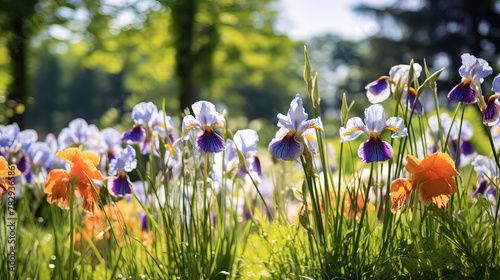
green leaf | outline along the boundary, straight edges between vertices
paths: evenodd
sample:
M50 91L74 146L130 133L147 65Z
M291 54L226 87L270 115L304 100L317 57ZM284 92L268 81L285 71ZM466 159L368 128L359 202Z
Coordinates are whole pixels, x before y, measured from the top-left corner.
M441 68L441 69L437 71L425 80L423 84L419 87L416 93L418 97L426 88L427 88L433 85L437 80L445 68Z
M310 83L311 77L312 76L311 72L311 68L309 60L307 51L306 46L304 46L305 64L303 75L304 81L308 84Z

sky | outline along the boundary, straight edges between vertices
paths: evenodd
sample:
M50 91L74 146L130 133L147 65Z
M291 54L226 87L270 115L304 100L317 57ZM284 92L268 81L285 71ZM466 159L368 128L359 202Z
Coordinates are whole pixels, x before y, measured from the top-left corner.
M378 31L378 26L374 18L368 15L362 15L356 14L353 10L354 7L363 3L378 7L382 7L393 3L395 0L293 0L279 0L277 6L279 12L277 26L278 31L285 33L293 39L298 40L305 40L317 35L321 35L329 32L340 35L346 39L357 40L363 39L373 34Z

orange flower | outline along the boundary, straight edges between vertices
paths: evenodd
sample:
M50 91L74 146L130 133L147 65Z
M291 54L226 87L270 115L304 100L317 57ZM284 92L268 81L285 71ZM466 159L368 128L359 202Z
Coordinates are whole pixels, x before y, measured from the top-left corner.
M352 200L351 202L351 196L348 192L345 196L344 205L344 211L347 218L351 220L352 219L353 219L355 215L357 219L361 218L362 210L364 206L364 198L362 194L360 193L357 194L357 208L356 210L353 204L351 209ZM372 212L370 211L375 211L375 207L376 206L369 202L366 206L367 208L366 210ZM354 194L352 194L352 198L354 198Z
M405 201L414 189L418 187L420 200L427 206L432 202L442 209L446 208L449 200L449 196L456 192L456 184L453 177L459 175L455 168L453 160L446 153L434 153L427 156L421 161L410 155L406 156L407 161L406 170L413 174L411 179L398 179L393 181L391 185L391 191L390 196L392 204L392 213L400 209Z
M69 209L70 185L70 181L75 184L75 194L83 197L83 209L90 214L97 212L99 209L98 202L98 198L85 174L91 179L100 180L104 180L103 176L96 167L100 160L98 155L92 152L82 152L77 148L67 148L66 150L57 152L57 157L64 159L70 165L70 171L59 169L52 170L49 174L45 186L45 192L47 195L47 202L52 203L56 202L59 207L63 209Z
M3 156L0 156L0 178L9 178L16 177L20 176L21 173L16 166L16 165L13 164L9 166L8 162L6 160ZM14 193L11 188L15 186L11 185L12 180L6 179L0 179L0 198L3 193L3 191L7 191L10 196L13 197Z

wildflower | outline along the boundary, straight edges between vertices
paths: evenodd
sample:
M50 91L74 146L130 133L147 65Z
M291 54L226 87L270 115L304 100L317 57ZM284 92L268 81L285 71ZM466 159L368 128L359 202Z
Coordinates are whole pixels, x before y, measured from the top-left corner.
M449 200L449 196L456 192L456 184L453 176L459 176L459 174L455 169L453 161L446 153L434 153L427 156L421 161L409 154L406 158L407 161L406 170L413 175L411 179L397 179L392 182L390 196L392 204L391 212L394 212L402 207L407 198L415 189L419 188L419 199L427 206L433 203L442 209L446 208Z
M189 115L184 117L182 125L182 135L185 140L189 138L186 134L193 128L200 128L204 133L196 139L196 146L203 154L216 153L224 150L224 141L213 129L213 127L218 127L225 128L225 121L222 115L215 110L215 106L211 103L207 101L198 101L192 105L192 109L195 116Z
M448 144L451 144L450 150L451 158L455 160L457 151L459 135L460 135L460 147L458 161L458 167L467 166L477 154L470 140L474 133L472 125L467 120L463 120L461 129L460 126L460 121L455 120L452 126L452 118L447 114L444 113L440 115L442 133L445 139L449 134L449 140ZM429 147L429 152L435 152L439 150L441 145L439 137L439 126L437 120L437 116L433 115L428 120L430 130L436 140L436 144L432 143ZM432 140L432 137L427 139Z
M479 193L484 195L485 191L490 189L494 189L496 187L492 183L499 178L499 172L496 165L494 160L482 155L478 155L471 164L474 166L474 170L478 173L477 182L478 187L475 192L470 196L473 198Z
M86 176L94 180L104 180L103 176L96 168L99 162L99 155L92 152L82 152L77 148L68 148L57 153L57 157L63 159L68 163L70 168L69 172L62 169L55 169L50 172L45 183L45 192L47 195L47 202L52 203L56 202L59 207L63 209L69 209L69 201L71 188L70 184L74 184L76 193L83 198L83 208L87 213L92 214L99 210L98 202L98 198Z
M7 161L11 155L18 151L20 147L18 138L20 133L19 127L16 122L12 124L5 126L0 126L0 156L3 156Z
M293 161L303 154L305 149L305 145L307 145L309 151L314 151L313 147L307 142L304 140L316 140L314 136L314 128L323 131L322 123L320 117L309 120L307 120L308 116L303 107L303 103L298 93L292 101L287 116L278 113L278 125L280 128L270 143L268 149L272 156L288 161Z
M11 197L15 196L13 192L8 189L12 187L11 182L12 182L11 178L20 176L22 174L21 173L18 169L15 164L9 165L7 161L4 157L0 155L0 196L0 198L3 193L3 191L6 191ZM1 179L2 178L10 178L8 179Z
M104 144L104 149L108 159L110 161L115 158L118 157L123 149L121 145L121 136L119 132L115 129L113 128L105 128L100 132L105 145Z
M171 117L166 118L167 123L164 124L164 113L160 110L159 112L155 105L151 102L146 103L142 102L134 106L131 116L135 124L133 126L130 130L124 132L121 137L121 140L129 144L139 144L141 153L147 155L150 151L150 146L154 135L157 134L166 137L172 133L171 125L169 125L167 131L167 125Z
M492 91L496 93L495 94L491 96L488 100L486 107L484 111L483 122L486 126L492 126L496 124L498 122L500 114L500 74L494 78L493 82Z
M423 107L420 102L421 101L417 100L417 95L415 89L411 87L409 88L405 86L404 88L403 103L404 101L410 111L413 107L416 100L416 103L414 111L417 115L423 115L424 111Z
M364 133L369 136L369 140L361 144L358 150L358 156L366 163L378 161L385 161L391 159L393 155L393 151L390 144L380 139L380 134L386 129L393 131L392 138L399 138L407 136L407 129L403 123L403 119L396 117L391 117L386 122L384 108L380 105L376 104L371 106L365 110L365 124L359 117L355 117L348 120L345 128L343 127L340 128L341 143L355 139Z
M84 119L78 118L69 123L68 127L63 129L60 133L58 137L58 143L61 150L71 147L82 147L88 150L98 152L98 154L102 146L102 138L97 127L92 124L89 125Z
M121 151L120 155L116 158L112 159L109 165L109 175L114 176L118 175L117 178L108 179L108 189L110 193L116 196L121 196L128 195L132 194L132 184L128 175L127 172L131 172L133 170L137 167L136 153L134 149L128 144L127 147Z
M407 84L408 80L407 78L410 67L411 66L402 64L391 67L389 74L391 76L382 76L376 80L370 83L365 87L367 96L367 97L372 104L381 102L387 99L390 95L390 93L395 91L398 84L402 87ZM419 77L422 70L422 68L418 63L414 63L413 66L415 77Z
M244 129L236 132L233 139L236 146L241 152L245 158L246 170L240 164L238 168L238 177L242 178L248 173L259 183L262 179L262 175L260 161L257 155L258 146L257 145L258 140L259 140L257 132L251 129Z
M486 77L492 73L492 69L485 60L476 57L467 53L466 53L461 56L462 60L462 65L459 70L459 73L462 78L462 82L453 88L448 95L448 99L469 104L480 102L479 107L483 112L486 106L483 98L480 86L484 79Z

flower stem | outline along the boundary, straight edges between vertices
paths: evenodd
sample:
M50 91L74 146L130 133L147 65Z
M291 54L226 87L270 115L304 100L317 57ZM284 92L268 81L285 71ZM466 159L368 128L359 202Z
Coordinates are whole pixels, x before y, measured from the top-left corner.
M69 275L68 279L71 280L73 279L74 263L74 211L74 201L75 197L74 190L75 187L73 183L70 183L70 197L69 201L70 211L70 243L69 258L70 256L69 263L70 267L69 271Z

